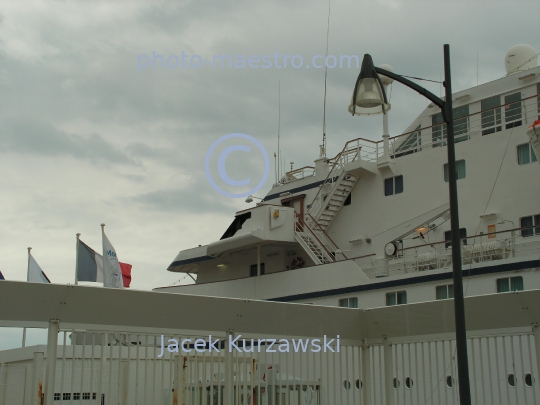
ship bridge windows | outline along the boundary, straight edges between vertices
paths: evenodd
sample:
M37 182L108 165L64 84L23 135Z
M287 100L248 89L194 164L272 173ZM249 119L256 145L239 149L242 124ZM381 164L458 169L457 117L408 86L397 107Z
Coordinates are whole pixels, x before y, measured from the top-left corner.
M498 279L496 280L497 284L497 293L507 292L514 291L523 291L524 289L523 276L517 276L515 277L510 277Z
M339 299L339 307L352 308L358 308L358 298L356 297L351 297L349 298Z
M501 122L502 118L500 104L501 106L500 96L498 95L481 101L481 107L482 135L487 135L493 133L498 132L502 130Z
M521 165L529 164L529 163L537 161L537 157L536 157L533 149L531 148L529 143L525 143L517 146L517 150L518 164Z
M386 306L390 306L407 304L407 295L406 291L396 291L398 292L387 293L386 296Z
M529 216L520 218L521 236L526 237L533 236L534 234L539 235L540 233L540 215Z
M506 129L516 127L522 125L522 109L521 94L522 93L518 92L505 96L505 107L504 105L505 115Z
M467 140L468 138L467 134L469 131L469 105L464 105L453 109L455 143ZM442 113L437 113L432 116L432 146L435 147L446 146L447 132L447 128L443 118Z
M385 196L393 195L402 193L404 189L403 176L404 175L401 175L389 178L388 178L384 180L384 192Z
M456 163L456 178L457 180L462 179L466 177L466 167L465 160L457 160ZM447 182L449 181L448 164L444 164L443 168L444 172L444 181Z

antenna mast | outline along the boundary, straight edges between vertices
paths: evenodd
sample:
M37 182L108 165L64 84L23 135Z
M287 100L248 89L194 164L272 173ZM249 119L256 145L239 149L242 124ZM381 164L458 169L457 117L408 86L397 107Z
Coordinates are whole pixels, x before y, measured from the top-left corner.
M328 68L326 62L328 56L329 38L329 32L330 10L330 0L329 0L328 5L327 29L326 47L325 68L324 91L323 114L323 140L322 144L320 148L320 156L321 158L326 156L326 109L327 87L327 74Z

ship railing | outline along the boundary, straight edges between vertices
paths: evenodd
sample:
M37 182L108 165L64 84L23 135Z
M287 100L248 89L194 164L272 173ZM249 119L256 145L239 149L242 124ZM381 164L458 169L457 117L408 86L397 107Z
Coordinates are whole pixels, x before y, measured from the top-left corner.
M478 136L485 136L504 130L527 125L540 117L540 94L532 95L512 102L459 117L454 120L455 143L463 142ZM446 124L439 123L431 126L420 127L400 135L390 138L390 152L391 158L397 158L424 150L433 148L446 146Z
M284 184L288 183L308 177L311 177L315 175L315 167L309 166L305 166L288 172L284 175L280 181L280 184Z
M461 252L463 271L475 264L531 255L540 255L540 227L530 226L471 236L462 239ZM357 263L364 270L369 277L383 277L400 274L425 271L452 267L452 249L449 241L426 243L415 246L399 248L394 257L384 259L371 257ZM406 244L407 240L399 242L400 245ZM423 237L429 238L429 233Z
M318 405L457 403L459 396L453 327L453 301L448 299L387 307L366 306L365 301L357 308L344 308L142 291L6 281L0 283L0 298L14 305L3 306L0 316L0 334L4 347L8 341L12 350L0 351L0 405L73 403L108 404L263 405L307 404ZM477 404L508 403L535 405L540 397L540 327L534 321L540 318L540 290L528 290L464 298L467 311L467 339L471 390ZM23 327L32 328L32 341L37 344L17 351Z

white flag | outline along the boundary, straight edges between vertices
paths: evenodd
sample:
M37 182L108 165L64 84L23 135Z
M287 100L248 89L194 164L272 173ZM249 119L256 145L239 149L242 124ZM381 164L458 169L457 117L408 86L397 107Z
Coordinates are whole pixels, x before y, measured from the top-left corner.
M103 287L119 288L123 288L123 283L122 274L118 259L115 251L112 245L106 236L104 232L102 233L103 239ZM99 263L98 266L99 269Z
M31 282L46 283L50 283L50 281L35 260L31 254L29 255L28 270L28 274L27 281Z

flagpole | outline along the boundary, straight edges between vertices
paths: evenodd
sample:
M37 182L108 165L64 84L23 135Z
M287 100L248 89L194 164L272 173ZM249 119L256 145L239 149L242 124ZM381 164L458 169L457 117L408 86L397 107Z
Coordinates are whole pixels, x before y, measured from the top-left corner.
M30 268L30 259L31 251L32 247L27 247L28 251L27 270L27 282L29 281L29 277L30 273L29 274ZM26 327L23 328L22 347L24 347L26 346Z
M101 224L102 232L102 244L103 264L103 286L107 285L106 284L106 277L109 275L107 274L106 273L106 266L105 262L106 258L105 243L105 236L104 231L105 223L103 223Z
M78 263L79 251L79 247L80 237L81 233L77 233L76 236L76 258L75 277L75 285L78 285Z

